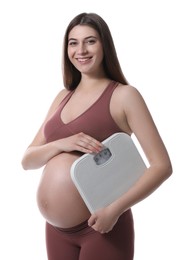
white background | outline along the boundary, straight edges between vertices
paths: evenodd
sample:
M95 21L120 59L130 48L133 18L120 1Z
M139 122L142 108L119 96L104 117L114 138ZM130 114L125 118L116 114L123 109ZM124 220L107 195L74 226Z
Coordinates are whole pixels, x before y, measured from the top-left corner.
M0 259L5 260L17 259L22 260L46 260L46 253L44 235L44 218L40 215L36 202L36 190L41 174L41 170L25 172L22 168L20 162L24 152L40 126L50 104L57 93L62 88L61 63L62 42L66 26L73 17L82 12L96 12L105 19L111 30L123 71L130 83L139 89L146 101L169 152L173 164L174 174L154 193L144 201L133 207L133 212L135 220L135 260L191 260L192 225L191 200L192 196L191 169L191 159L192 133L191 116L192 56L192 9L188 0L176 1L166 0L156 1L152 0L126 1L95 1L77 0L71 1L51 0L1 0L0 5L0 111L1 133L0 212L0 236L1 240Z

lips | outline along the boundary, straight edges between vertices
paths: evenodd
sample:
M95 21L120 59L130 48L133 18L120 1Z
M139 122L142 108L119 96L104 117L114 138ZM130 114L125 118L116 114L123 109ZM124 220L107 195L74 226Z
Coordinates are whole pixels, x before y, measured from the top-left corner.
M85 62L91 59L93 57L87 57L83 58L75 58L80 62Z

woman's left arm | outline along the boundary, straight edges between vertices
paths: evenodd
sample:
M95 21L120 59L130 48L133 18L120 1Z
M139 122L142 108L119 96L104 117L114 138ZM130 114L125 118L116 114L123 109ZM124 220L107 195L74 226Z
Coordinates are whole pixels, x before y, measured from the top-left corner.
M149 162L149 166L142 177L138 180L134 186L123 196L112 204L111 205L120 215L129 208L140 201L144 199L160 186L172 173L172 167L170 159L166 148L160 135L144 100L138 90L131 86L126 89L124 87L124 95L122 95L124 112L126 117L127 123L138 140Z
M99 227L96 226L99 222L95 224L96 229L106 232L112 229L119 216L134 205L144 199L148 196L154 191L172 174L172 167L170 159L166 148L162 140L146 104L143 98L137 89L133 87L129 86L122 86L121 95L121 99L125 116L123 120L126 121L127 126L134 134L138 140L149 162L149 166L145 172L135 184L122 196L107 207L99 212L95 218L102 220ZM107 216L109 217L110 214L111 222L105 229L103 223Z

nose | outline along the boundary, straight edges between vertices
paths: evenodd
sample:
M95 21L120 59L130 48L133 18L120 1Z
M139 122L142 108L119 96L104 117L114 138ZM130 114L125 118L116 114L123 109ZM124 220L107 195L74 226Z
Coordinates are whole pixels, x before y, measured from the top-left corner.
M78 50L78 54L83 55L81 54L86 54L87 53L87 49L85 44L84 43L80 43L79 46Z

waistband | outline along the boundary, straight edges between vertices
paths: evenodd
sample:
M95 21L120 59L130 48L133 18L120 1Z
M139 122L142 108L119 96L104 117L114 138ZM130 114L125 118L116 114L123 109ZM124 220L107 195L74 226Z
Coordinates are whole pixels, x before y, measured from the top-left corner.
M53 227L60 231L67 234L72 234L83 230L89 227L88 224L88 220L86 220L81 223L72 227L67 228Z
M63 228L57 227L54 226L55 229L63 233L64 234L74 234L79 232L80 233L89 232L94 230L88 225L88 219L79 224L72 227L67 228ZM120 216L117 222L119 222L119 223L123 221L124 223L125 219L127 222L127 220L131 221L133 220L132 213L131 209L129 209Z

